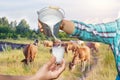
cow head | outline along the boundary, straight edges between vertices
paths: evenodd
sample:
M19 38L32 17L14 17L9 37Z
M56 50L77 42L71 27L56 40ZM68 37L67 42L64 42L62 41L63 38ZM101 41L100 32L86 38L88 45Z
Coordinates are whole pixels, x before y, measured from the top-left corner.
M34 46L35 44L37 47L39 42L37 38L34 42Z
M74 63L70 62L69 65L69 70L73 70L75 67Z
M76 58L77 56L75 54L72 60L73 61L69 63L69 70L73 70L75 67L76 62Z
M74 69L76 64L80 63L81 59L80 61L80 57L78 53L78 50L76 50L72 60L73 61L69 63L69 70L73 70Z

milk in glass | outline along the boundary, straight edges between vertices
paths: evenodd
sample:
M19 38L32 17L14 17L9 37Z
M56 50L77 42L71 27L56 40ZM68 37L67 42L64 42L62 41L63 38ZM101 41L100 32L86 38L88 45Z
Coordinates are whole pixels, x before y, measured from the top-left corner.
M56 58L56 62L57 64L61 64L62 60L63 59L65 50L64 47L60 46L53 46L52 49L52 53Z

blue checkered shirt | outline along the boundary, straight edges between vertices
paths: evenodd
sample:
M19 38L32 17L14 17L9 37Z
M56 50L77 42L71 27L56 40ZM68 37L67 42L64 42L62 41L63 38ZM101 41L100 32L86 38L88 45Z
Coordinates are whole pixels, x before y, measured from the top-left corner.
M116 20L115 21L107 23L95 24L96 25L90 24L85 24L85 23L73 20L73 21L75 25L75 29L73 33L70 35L74 36L78 36L76 37L78 38L85 41L101 42L107 44L109 44L111 46L114 56L115 60L118 73L118 77L117 75L116 80L120 80L120 18Z

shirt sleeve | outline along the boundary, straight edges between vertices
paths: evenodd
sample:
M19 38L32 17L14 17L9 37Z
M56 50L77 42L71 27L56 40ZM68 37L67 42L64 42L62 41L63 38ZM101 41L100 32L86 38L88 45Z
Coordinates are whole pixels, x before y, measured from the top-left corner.
M74 21L73 21L75 25L75 28L74 32L70 35L75 36L80 39L85 41L89 41L100 42L108 44L112 44L113 42L114 37L116 36L117 26L116 22L103 23L99 24L94 24L96 25L90 24L86 24L82 22Z

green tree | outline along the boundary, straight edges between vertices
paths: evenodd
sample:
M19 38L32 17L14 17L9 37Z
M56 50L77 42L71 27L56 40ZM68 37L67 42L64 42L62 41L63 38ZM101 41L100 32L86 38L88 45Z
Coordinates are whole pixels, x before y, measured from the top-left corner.
M2 17L1 19L0 17L0 27L4 27L2 26L7 27L9 26L9 24L8 19L6 17Z
M16 31L17 21L15 20L16 21L11 21L9 25L9 26L11 29L11 30L15 32Z
M59 32L58 37L63 38L68 38L68 35L64 32Z
M21 35L21 37L24 37L29 35L29 30L30 32L29 26L30 25L26 23L28 22L24 19L22 19L18 25L16 27L16 33Z

